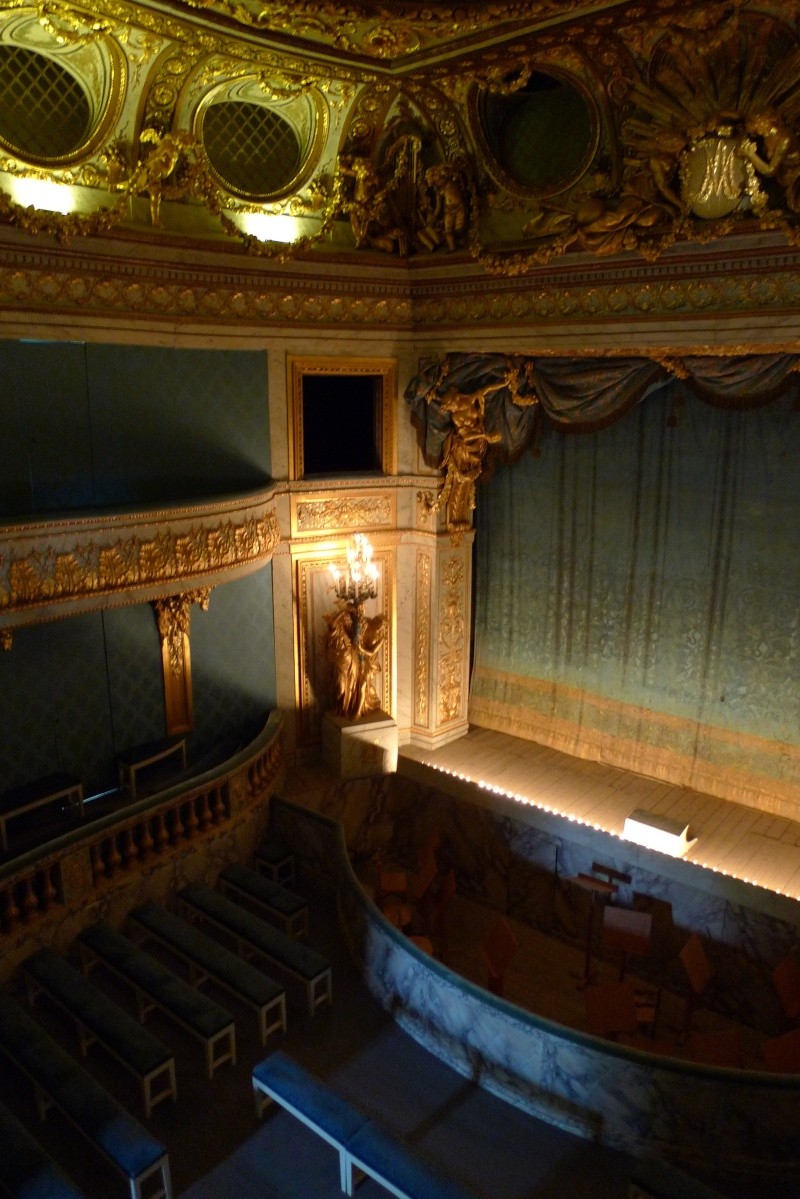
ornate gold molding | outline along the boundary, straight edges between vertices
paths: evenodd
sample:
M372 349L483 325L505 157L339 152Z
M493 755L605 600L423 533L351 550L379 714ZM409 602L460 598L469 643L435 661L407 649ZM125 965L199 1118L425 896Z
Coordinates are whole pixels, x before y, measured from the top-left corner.
M304 499L297 501L295 527L298 534L325 531L343 532L351 529L358 530L376 527L393 527L395 522L394 494L362 495Z
M190 612L192 603L197 603L203 611L208 609L212 587L205 587L175 595L158 598L152 602L161 643L166 723L167 733L171 735L189 731L193 726L193 704L191 674L190 639Z
M280 538L276 516L267 506L273 492L248 499L138 513L6 526L0 535L0 610L5 625L14 626L106 606L145 601L195 586L211 586L250 572L269 561Z
M465 593L465 565L462 555L453 555L444 559L440 567L441 588L439 609L438 706L438 723L442 725L452 722L464 716L466 712L464 690L466 639L466 608L469 600Z
M429 722L430 653L431 645L431 555L424 552L417 552L417 561L415 623L415 666L414 691L414 724L427 729Z

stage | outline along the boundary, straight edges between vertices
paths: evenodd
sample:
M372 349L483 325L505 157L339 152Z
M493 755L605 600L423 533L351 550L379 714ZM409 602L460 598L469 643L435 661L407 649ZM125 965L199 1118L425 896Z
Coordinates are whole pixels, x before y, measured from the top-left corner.
M401 749L398 772L450 791L454 780L467 781L489 795L499 795L594 830L621 837L626 817L638 809L688 824L693 841L682 860L795 900L800 899L800 822L600 763L577 758L533 742L472 725L466 736L433 751L407 746Z

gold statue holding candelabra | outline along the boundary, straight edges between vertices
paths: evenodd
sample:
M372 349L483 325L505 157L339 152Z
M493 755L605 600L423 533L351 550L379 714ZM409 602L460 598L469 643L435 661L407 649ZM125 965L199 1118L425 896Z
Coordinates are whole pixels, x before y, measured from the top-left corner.
M372 560L373 549L364 534L355 534L352 546L347 549L347 569L343 572L336 567L331 567L337 601L336 611L324 615L326 626L324 641L326 656L333 669L335 714L357 721L363 714L380 708L380 701L372 679L380 669L377 658L386 636L385 618L381 614L370 617L364 615L364 604L377 596L378 568Z

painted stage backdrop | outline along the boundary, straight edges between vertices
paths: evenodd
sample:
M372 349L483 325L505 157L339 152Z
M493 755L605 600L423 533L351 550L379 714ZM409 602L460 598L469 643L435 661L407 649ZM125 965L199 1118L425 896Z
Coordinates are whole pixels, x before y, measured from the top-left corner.
M695 397L681 380L671 379L652 390L608 427L572 434L552 424L540 432L536 446L512 464L500 464L477 492L475 640L470 715L473 722L549 743L561 749L788 814L800 808L800 413L792 386L760 407L716 407Z

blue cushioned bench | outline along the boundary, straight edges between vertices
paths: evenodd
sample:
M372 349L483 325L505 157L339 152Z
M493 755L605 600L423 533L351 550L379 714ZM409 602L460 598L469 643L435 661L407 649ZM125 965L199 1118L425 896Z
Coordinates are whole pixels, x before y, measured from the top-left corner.
M223 893L239 901L249 901L264 911L267 916L278 923L287 935L297 937L306 935L308 931L308 902L302 897L256 872L238 864L232 864L220 873L218 884Z
M150 1116L153 1106L165 1098L177 1099L174 1058L173 1053L53 949L46 947L37 951L24 961L22 967L28 1003L32 1008L37 996L43 992L71 1017L77 1028L82 1056L94 1041L100 1041L117 1060L140 1080L146 1117Z
M98 960L134 988L139 1019L143 1021L148 1012L158 1007L204 1044L208 1079L212 1079L215 1069L226 1061L236 1065L235 1025L231 1013L195 989L161 964L129 939L106 924L98 923L82 930L77 939L81 962L86 973Z
M4 992L0 992L0 1047L34 1085L40 1118L45 1119L50 1107L56 1107L129 1181L131 1199L171 1199L171 1185L167 1151L121 1105L92 1078L24 1008Z
M149 902L132 910L129 916L132 937L140 944L151 938L163 945L188 965L190 983L196 987L210 977L241 1000L255 1008L258 1016L261 1041L265 1045L270 1033L277 1030L286 1031L285 990L280 984L203 933L185 920L157 904Z
M85 1199L84 1195L60 1169L32 1134L0 1103L0 1188L17 1199Z
M228 898L200 883L192 883L181 890L177 896L179 913L190 919L206 920L235 939L238 954L260 953L279 969L297 979L305 987L309 1014L313 1015L317 1007L332 998L332 974L330 964L321 954L294 940Z
M278 836L270 835L261 847L255 852L255 868L257 872L268 878L273 882L283 885L293 885L295 876L295 862L294 855Z
M399 1199L467 1199L469 1193L438 1174L401 1141L376 1125L354 1106L284 1053L278 1051L255 1066L251 1074L258 1116L270 1102L277 1102L338 1150L341 1188L349 1197L354 1194L354 1171L359 1170L373 1178Z
M724 1199L720 1192L686 1173L680 1168L662 1159L651 1157L646 1157L637 1162L632 1171L629 1190L629 1199Z

